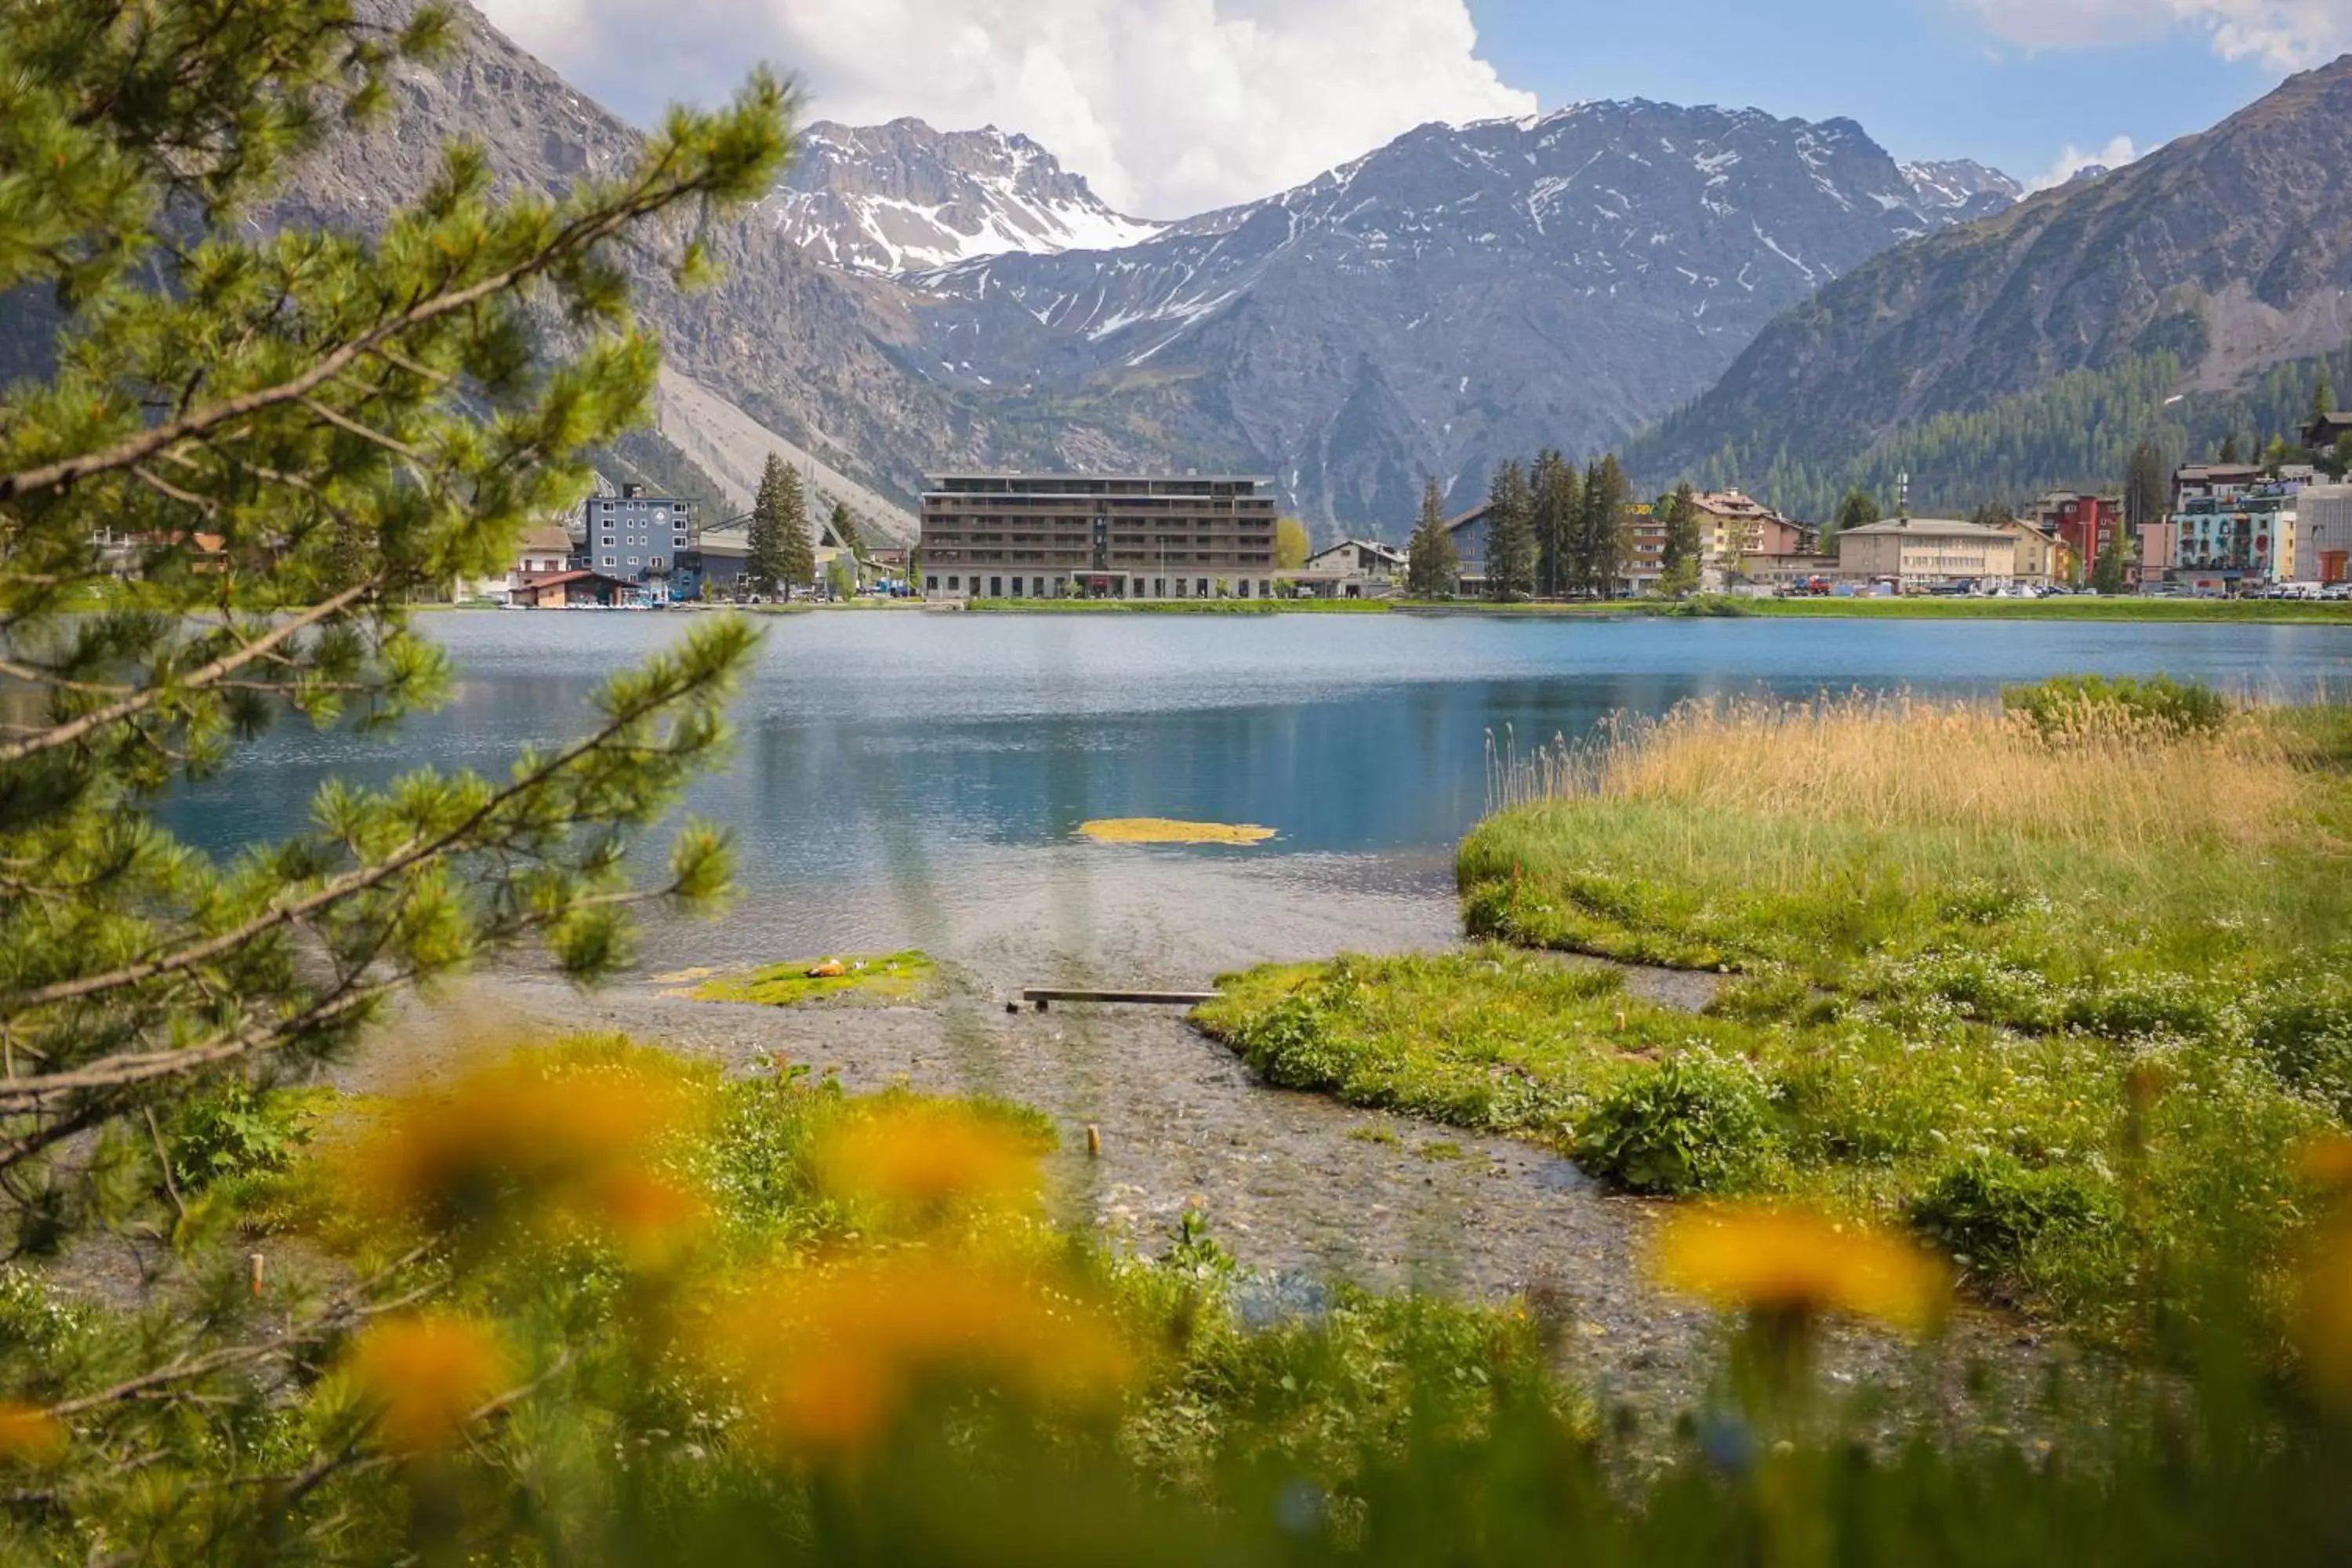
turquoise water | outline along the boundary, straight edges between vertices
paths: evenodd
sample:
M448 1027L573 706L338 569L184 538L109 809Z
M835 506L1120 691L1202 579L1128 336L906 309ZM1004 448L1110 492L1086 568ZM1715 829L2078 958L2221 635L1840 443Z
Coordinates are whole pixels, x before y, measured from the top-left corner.
M1654 712L1693 695L1864 689L1973 691L2063 670L2172 673L2280 695L2352 686L2352 630L2336 627L1806 620L1527 621L1410 617L989 616L896 613L804 615L771 621L755 675L736 712L740 742L729 770L696 787L689 808L735 830L745 897L721 926L660 934L648 958L739 958L918 942L993 973L1082 970L1173 980L1249 959L1442 942L1452 931L1449 849L1483 810L1486 736L1508 731L1523 743L1586 731L1614 709ZM452 704L381 738L281 726L229 773L173 804L180 831L216 850L281 834L300 822L317 785L338 772L379 779L418 764L501 771L520 742L559 742L580 732L594 683L684 631L678 616L511 613L430 616L424 626L453 649L463 680ZM1081 821L1129 815L1265 824L1279 837L1251 850L1102 847L1073 838Z

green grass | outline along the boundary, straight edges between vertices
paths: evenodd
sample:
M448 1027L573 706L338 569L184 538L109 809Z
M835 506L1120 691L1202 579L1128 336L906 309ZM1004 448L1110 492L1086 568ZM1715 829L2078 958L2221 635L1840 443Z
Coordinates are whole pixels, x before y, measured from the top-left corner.
M975 613L1224 615L1261 616L1288 614L1386 614L1393 607L1391 601L1361 599L1275 599L1097 600L1076 599L975 599L968 606Z
M2105 1340L2130 1337L2141 1281L2167 1258L2231 1255L2279 1259L2315 1201L2289 1155L2332 1119L2238 1050L2182 1039L2126 1050L2086 1033L2028 1036L1949 1017L1934 1026L1780 978L1736 981L1706 1013L1692 1014L1627 996L1618 975L1492 944L1458 953L1268 966L1220 981L1223 994L1194 1016L1274 1084L1557 1148L1627 1190L1675 1195L1780 1195L1914 1228L1939 1240L1953 1223L1958 1183L2060 1195L2074 1205L2053 1221L2025 1201L1980 1203L1965 1268L1984 1295L2045 1313ZM2154 1063L2171 1087L2136 1124L2131 1075Z
M2352 627L2352 604L2251 600L2206 600L2171 596L2090 597L2074 595L2044 599L1978 599L1945 597L1759 598L1742 602L1746 613L1764 616L1916 619L1992 619L2313 624Z
M2192 1259L2250 1267L2260 1314L2275 1335L2288 1316L2278 1284L2294 1239L2319 1199L2295 1173L2299 1147L2352 1117L2352 711L2327 709L2228 718L2222 733L2174 719L2208 710L2174 689L2076 682L2041 697L2092 696L2130 711L2128 738L2102 747L2027 703L2016 716L1846 708L1786 722L1706 712L1623 744L1601 794L1520 805L1485 822L1463 845L1458 867L1467 927L1486 944L1462 954L1268 967L1230 979L1197 1019L1276 1084L1554 1146L1632 1192L1788 1195L1913 1226L1955 1253L1983 1292L2114 1340L2146 1330L2148 1297ZM1717 1001L1695 1015L1629 997L1613 970L1569 967L1540 949L1720 974ZM2190 812L2161 793L2211 783L2259 792L2268 819L2234 833L2227 803ZM1933 787L1888 802L1908 769L1931 771ZM1873 753L1897 759L1864 785L1852 776ZM2142 807L2128 832L2102 825L2126 803ZM1795 761L1769 777L1774 746Z
M798 960L740 973L703 978L684 993L696 1000L789 1007L822 999L847 998L878 1005L917 1001L929 993L938 975L934 960L919 950L867 957L844 956L841 960L851 971L840 976L815 976L807 973L824 961L814 959Z

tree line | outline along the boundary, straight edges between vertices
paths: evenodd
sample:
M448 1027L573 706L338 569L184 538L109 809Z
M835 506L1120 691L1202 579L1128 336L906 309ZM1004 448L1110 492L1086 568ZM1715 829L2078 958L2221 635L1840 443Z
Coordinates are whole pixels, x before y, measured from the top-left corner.
M1556 448L1546 447L1529 463L1509 458L1496 468L1488 489L1483 589L1486 597L1505 602L1539 598L1615 597L1635 562L1637 513L1632 486L1616 455L1605 454L1580 469ZM1412 597L1449 597L1459 592L1460 563L1438 481L1426 480L1421 513L1409 546L1407 589ZM1661 533L1662 592L1683 594L1697 585L1700 550L1699 520L1693 487L1686 483L1659 498L1651 510L1652 526Z

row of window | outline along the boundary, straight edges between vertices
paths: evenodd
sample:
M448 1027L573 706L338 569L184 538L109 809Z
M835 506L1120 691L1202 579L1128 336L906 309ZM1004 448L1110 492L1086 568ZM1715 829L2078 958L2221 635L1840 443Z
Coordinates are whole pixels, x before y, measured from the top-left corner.
M982 595L983 580L986 584L984 596L993 598L1055 598L1071 596L1072 579L1058 575L1052 578L972 574L969 578L971 595ZM1175 598L1221 596L1211 578L1153 578L1147 595L1143 579L1121 579L1094 597ZM925 576L925 592L940 593L943 581L948 595L964 594L966 577L961 574L931 574ZM1253 598L1253 582L1241 578L1232 584L1233 597ZM1272 596L1271 584L1258 582L1254 589L1255 596Z

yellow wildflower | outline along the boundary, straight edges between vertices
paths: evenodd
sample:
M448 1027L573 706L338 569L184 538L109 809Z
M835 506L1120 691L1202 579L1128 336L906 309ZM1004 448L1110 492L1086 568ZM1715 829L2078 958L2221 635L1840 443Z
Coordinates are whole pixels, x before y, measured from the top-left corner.
M1275 829L1251 825L1232 825L1156 818L1098 819L1082 824L1077 832L1101 842L1148 844L1220 844L1250 846L1276 837Z
M41 1408L16 1402L0 1402L0 1462L42 1462L55 1458L65 1447L67 1434L63 1425Z
M1669 1221L1654 1258L1654 1271L1662 1283L1723 1306L1766 1313L1809 1315L1834 1310L1876 1318L1915 1333L1937 1327L1949 1301L1949 1274L1937 1259L1908 1243L1799 1211L1761 1207L1730 1206L1679 1212Z
M776 1439L796 1451L844 1456L868 1448L911 1401L937 1384L971 1377L1009 1396L1063 1405L1114 1396L1130 1374L1133 1357L1099 1310L1040 1280L985 1259L921 1249L821 1268L784 1270L744 1295L705 1342L751 1394L761 1422Z
M2321 1394L2337 1407L2352 1409L2352 1218L2340 1217L2320 1228L2308 1251L2301 1281L2299 1338L2305 1371Z
M642 1217L642 1173L661 1142L680 1129L690 1105L689 1092L673 1077L623 1062L566 1068L524 1057L471 1073L448 1089L399 1100L350 1152L350 1182L362 1203L442 1226L515 1216L626 1226ZM616 1194L628 1201L618 1213L611 1206Z
M1012 1129L950 1104L917 1102L885 1107L845 1123L822 1141L816 1163L827 1187L841 1195L929 1212L957 1203L1002 1211L1034 1206L1042 1192L1042 1179L1034 1145Z
M472 1321L442 1315L424 1314L376 1323L358 1336L346 1363L353 1384L379 1410L376 1432L385 1447L401 1454L417 1454L444 1448L455 1439L471 1415L512 1384L509 1361L488 1329Z
M2299 1163L2305 1177L2316 1184L2336 1190L2352 1192L2352 1139L2337 1135L2323 1135L2307 1143L2301 1152Z

